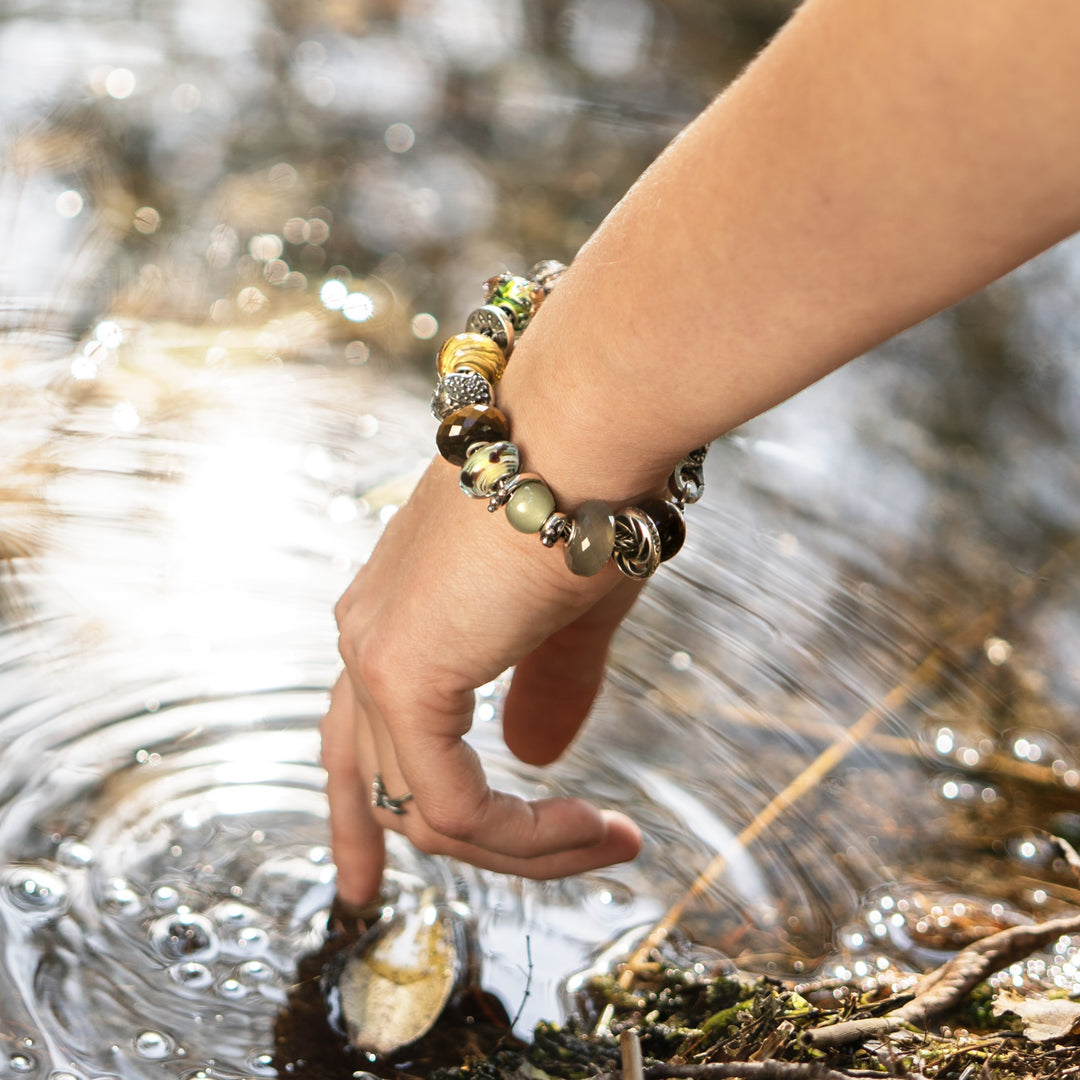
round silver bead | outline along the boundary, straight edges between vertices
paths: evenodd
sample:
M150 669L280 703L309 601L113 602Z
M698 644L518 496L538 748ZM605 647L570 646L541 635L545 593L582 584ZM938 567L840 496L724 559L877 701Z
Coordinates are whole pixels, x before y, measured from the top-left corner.
M697 502L704 494L704 463L708 450L708 445L693 450L677 464L668 481L668 487L676 502L680 507Z
M567 267L557 260L550 259L538 262L529 270L528 277L540 287L545 295L549 295L554 288L560 276L566 271Z
M612 557L620 571L632 579L641 580L648 578L656 571L661 561L661 541L656 525L648 515L638 507L628 506L620 510L615 516L615 540Z
M486 304L470 313L466 322L466 331L485 335L493 339L500 347L508 358L514 346L515 332L513 322L501 308L494 305Z
M547 548L553 547L560 539L565 541L569 536L572 530L572 521L569 515L555 510L545 521L539 532L541 543Z
M491 404L493 400L493 392L489 383L478 373L471 371L456 371L440 378L431 400L431 410L434 416L441 421L452 412L467 405L480 404Z

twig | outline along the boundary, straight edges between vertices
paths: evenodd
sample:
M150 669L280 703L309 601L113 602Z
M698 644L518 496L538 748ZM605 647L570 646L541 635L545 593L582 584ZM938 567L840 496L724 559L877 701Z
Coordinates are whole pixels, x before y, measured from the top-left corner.
M1062 935L1080 932L1080 914L1071 914L1036 925L1014 926L978 940L967 946L948 961L919 980L914 998L899 1008L883 1016L852 1020L829 1026L808 1029L801 1034L800 1041L803 1045L819 1049L833 1048L866 1038L886 1035L907 1025L924 1026L934 1017L955 1006L984 979L1057 940Z
M533 977L534 967L531 952L531 937L527 933L525 938L527 961L527 978L522 998L516 1013L506 1031L501 1035L492 1052L501 1048L503 1044L512 1033L523 1013L527 1002L531 994L531 985Z
M644 1080L641 1046L637 1033L630 1029L626 1029L620 1033L619 1039L621 1055L622 1080Z
M645 1080L666 1080L670 1078L686 1078L690 1080L725 1080L732 1077L741 1080L849 1080L848 1074L814 1063L793 1063L770 1060L761 1062L735 1062L692 1065L655 1065L645 1070Z

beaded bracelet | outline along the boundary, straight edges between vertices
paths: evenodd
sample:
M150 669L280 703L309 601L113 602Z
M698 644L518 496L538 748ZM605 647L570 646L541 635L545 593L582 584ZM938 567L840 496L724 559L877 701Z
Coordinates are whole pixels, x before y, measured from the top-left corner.
M502 376L516 341L567 267L551 259L534 265L527 278L503 274L489 279L484 286L485 304L469 314L465 331L444 341L437 356L438 383L430 407L441 422L436 439L439 452L447 461L461 468L460 487L470 497L488 499L491 513L504 506L508 522L521 533L537 533L547 548L562 540L566 565L576 575L593 576L611 560L630 578L645 579L680 550L686 535L682 509L700 498L704 490L703 465L708 447L697 448L680 461L667 481L671 499L651 498L613 513L609 505L599 500L584 501L573 516L556 511L554 496L538 474L522 471L521 450L510 440L509 419L495 406L493 388Z

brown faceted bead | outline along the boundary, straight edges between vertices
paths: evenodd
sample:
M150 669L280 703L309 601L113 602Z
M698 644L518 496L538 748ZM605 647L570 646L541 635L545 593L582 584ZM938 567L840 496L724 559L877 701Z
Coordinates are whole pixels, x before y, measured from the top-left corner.
M444 419L438 430L436 441L439 452L449 462L460 467L464 465L468 455L468 447L477 442L490 443L502 442L509 439L509 422L503 413L492 404L471 404L453 411Z
M657 529L661 543L661 562L666 561L679 552L685 540L685 524L682 513L674 503L660 499L647 499L637 505L651 518Z

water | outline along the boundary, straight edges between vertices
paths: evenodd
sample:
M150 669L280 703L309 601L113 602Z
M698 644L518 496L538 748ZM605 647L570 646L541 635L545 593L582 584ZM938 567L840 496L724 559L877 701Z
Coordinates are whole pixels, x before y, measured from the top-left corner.
M0 58L26 77L4 82L4 125L0 489L0 1076L295 1075L303 1049L274 1044L302 956L321 947L334 888L315 728L337 669L331 606L428 457L433 426L425 406L434 342L460 325L486 275L546 255L569 256L636 172L762 39L782 10L576 2L559 9L410 3L288 14L254 3L211 12L185 4L8 9L0 19ZM513 763L499 743L500 681L480 693L473 737L498 784L524 794L577 793L631 813L647 833L639 862L560 883L519 883L392 847L387 903L408 907L432 883L465 914L482 983L515 1014L533 973L518 1030L561 1013L570 974L625 954L720 851L727 862L679 923L703 959L806 981L903 975L937 961L978 929L1053 910L1078 898L1047 833L1080 840L1075 536L1078 486L1074 306L1080 258L1069 243L955 312L931 321L715 447L705 500L688 512L688 548L659 576L621 635L595 719L564 761L542 772ZM747 844L736 840L809 763L864 716L881 712L860 743ZM1073 985L1077 946L1066 941L1005 978Z

